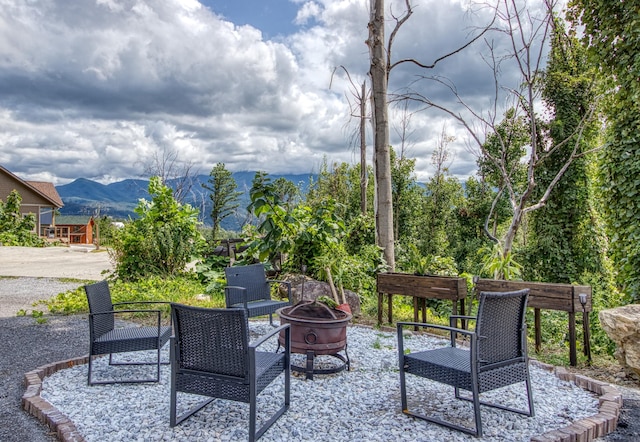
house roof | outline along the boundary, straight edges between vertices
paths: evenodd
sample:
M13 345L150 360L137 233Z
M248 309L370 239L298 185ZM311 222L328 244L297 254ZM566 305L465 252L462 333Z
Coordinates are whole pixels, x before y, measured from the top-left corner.
M55 187L52 182L30 181L24 181L30 185L53 202L59 207L62 207L64 204L61 199Z
M88 225L91 221L93 217L92 216L76 215L57 215L56 218L56 225Z
M63 207L64 204L53 184L49 182L31 181L26 181L20 178L2 166L0 164L0 172L4 172L7 175L30 189L51 203L54 207L59 208Z

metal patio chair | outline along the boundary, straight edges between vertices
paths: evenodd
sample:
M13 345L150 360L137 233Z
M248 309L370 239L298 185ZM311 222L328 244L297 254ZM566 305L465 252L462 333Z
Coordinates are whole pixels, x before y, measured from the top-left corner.
M402 412L408 415L481 437L482 427L480 404L530 416L534 416L534 409L528 363L525 316L529 289L512 292L480 292L477 317L461 316L451 316L449 327L440 325L408 322L399 322L397 326ZM473 402L475 428L465 427L440 418L409 411L407 403L407 390L406 383L407 373L453 386L456 398ZM416 326L444 330L450 333L451 345L447 347L405 354L403 326ZM479 400L481 393L521 382L525 382L528 402L528 410L521 410ZM458 320L476 321L475 331L464 330L456 327ZM469 336L469 349L456 347L456 335ZM471 398L460 396L460 389L471 392Z
M88 369L88 384L138 383L147 382L159 382L160 374L160 350L168 341L172 332L172 327L161 325L161 310L118 309L119 306L134 304L159 304L164 303L159 301L126 302L113 304L107 281L102 281L84 286L90 310L89 317L90 345ZM109 354L109 365L114 366L147 365L157 365L156 378L115 380L92 380L93 356ZM125 313L153 313L157 318L157 326L136 326L115 328L115 316ZM113 362L113 353L135 352L146 350L157 350L157 360L153 362Z
M291 295L291 285L289 281L271 280L266 279L265 269L263 264L259 263L250 265L227 267L225 269L225 274L227 281L227 285L225 288L225 300L227 308L235 308L240 307L246 309L249 317L268 315L270 324L273 325L272 316L279 308L285 307L290 305ZM271 284L275 283L286 284L288 292L288 301L275 300L271 298Z
M241 308L211 309L172 304L172 316L175 329L175 336L171 338L171 382L170 405L170 426L174 427L210 403L216 398L249 403L249 441L257 440L289 408L290 398L290 324L283 325L250 344L247 311ZM257 396L284 371L284 404L256 431ZM209 397L178 416L177 410L178 392L207 396ZM258 351L258 348L270 338L279 334L281 330L285 331L284 353Z

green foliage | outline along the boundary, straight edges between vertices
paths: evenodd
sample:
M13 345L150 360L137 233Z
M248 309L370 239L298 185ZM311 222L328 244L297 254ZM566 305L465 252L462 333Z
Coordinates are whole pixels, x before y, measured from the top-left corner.
M369 303L373 304L377 298L376 283L376 276L378 272L386 271L387 267L382 254L382 250L378 246L370 245L361 248L358 254L354 255L346 250L343 243L336 243L327 247L311 261L309 271L319 279L327 280L325 268L329 267L337 287L341 286L358 294L363 304Z
M504 252L503 248L499 243L495 243L492 247L484 247L479 252L483 265L481 272L482 276L487 276L494 279L517 280L521 278L522 270L522 265L516 262L511 252Z
M479 158L477 162L479 170L478 174L483 177L486 182L497 188L501 188L505 185L504 178L500 170L503 166L510 174L512 183L522 186L526 180L526 165L522 163L522 159L526 152L525 147L531 144L531 136L528 121L524 116L518 114L514 108L510 108L505 113L503 119L498 125L493 132L488 135L484 145L487 154Z
M249 248L246 253L250 256L255 256L261 261L268 260L273 263L280 259L282 255L288 255L287 267L291 269L300 269L302 265L307 265L327 247L331 244L336 244L344 234L345 228L343 223L337 215L338 206L334 200L330 199L325 200L312 207L301 204L292 209L284 205L278 191L279 187L274 184L263 174L256 174L250 193L251 202L249 209L261 222L255 232L248 232L252 238Z
M152 177L149 183L149 193L152 197L151 201L141 200L135 210L139 217L128 223L117 233L110 253L116 264L116 273L122 280L135 280L154 275L170 277L184 272L186 264L190 261L199 243L202 239L198 231L197 211L190 206L176 201L170 188L162 184L158 177Z
M113 302L156 301L172 302L205 307L224 307L224 295L220 292L213 294L210 301L195 300L196 295L203 293L203 286L195 277L186 277L164 278L155 276L135 281L114 280L109 284ZM88 306L85 292L82 286L76 289L61 293L45 302L52 314L75 314L88 312ZM162 309L167 315L169 311L169 305L160 305L152 309Z
M206 293L214 293L222 291L226 283L224 268L230 265L230 261L229 257L223 256L218 256L211 254L203 254L200 261L197 262L195 268L196 274L198 278L204 286Z
M479 274L483 264L477 259L479 250L490 245L490 240L484 233L484 224L490 210L492 200L495 194L487 185L474 177L470 177L465 184L465 197L456 209L457 225L457 235L452 238L452 254L459 267L460 272L467 272L473 274ZM502 212L498 209L495 213L501 216ZM500 217L500 222L504 220Z
M409 244L407 248L399 248L398 253L398 262L400 267L403 271L420 275L457 276L458 272L455 261L450 257L444 257L436 255L422 255L418 249L414 244Z
M34 214L30 214L23 216L20 211L22 199L17 191L13 190L7 197L6 203L0 200L0 244L7 246L36 246L41 247L45 245L45 241L38 236L34 231L36 224L36 219Z
M638 51L640 44L640 10L636 2L628 2L600 0L575 0L571 2L574 19L584 25L584 42L604 78L603 87L608 98L605 109L607 119L606 144L602 166L602 181L605 185L606 213L610 233L612 249L621 286L632 300L640 301L640 249L639 245L640 231L640 220L637 215L640 208L640 187L638 179L640 175L640 155L638 155L640 142L640 84L638 77L640 62Z
M217 163L210 172L208 182L202 184L202 187L210 192L209 196L212 204L212 208L211 215L212 223L211 240L216 239L220 229L220 225L223 220L232 214L239 205L237 201L242 192L236 191L237 185L233 177L231 172L226 169L224 163Z
M334 300L327 296L319 296L316 300L326 305L331 309L335 309L338 305Z

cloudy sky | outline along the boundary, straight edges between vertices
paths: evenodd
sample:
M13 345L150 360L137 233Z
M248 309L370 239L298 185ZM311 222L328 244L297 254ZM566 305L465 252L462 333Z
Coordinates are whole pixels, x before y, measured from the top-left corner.
M300 173L317 172L322 160L359 162L351 135L357 123L349 118L350 84L341 68L331 79L335 66L343 66L357 85L365 81L368 68L367 30L369 0L0 0L0 164L24 179L50 181L59 186L81 177L107 183L127 178L141 178L157 156L168 151L206 175L220 161L231 171L265 171L269 173ZM392 59L415 58L427 63L467 42L476 27L487 21L487 11L469 9L468 0L413 0L415 13L398 34ZM412 115L407 139L408 155L417 159L416 174L423 181L433 173L431 154L443 129L456 138L450 172L463 178L474 173L475 159L465 146L465 132L433 109ZM469 102L488 107L494 79L481 57L487 48L480 43L423 75L441 75L451 79ZM420 72L406 64L392 71L389 90L399 90L411 84L425 94L444 103L453 99L423 82L414 83ZM391 144L399 148L400 111L392 111ZM388 17L401 12L404 1L387 0Z

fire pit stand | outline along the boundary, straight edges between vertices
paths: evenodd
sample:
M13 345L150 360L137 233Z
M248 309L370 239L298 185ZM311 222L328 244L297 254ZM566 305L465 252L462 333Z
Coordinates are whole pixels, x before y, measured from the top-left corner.
M293 371L306 374L306 379L313 380L314 374L328 374L340 372L346 369L350 371L350 361L347 351L346 328L353 315L342 311L330 309L324 304L313 301L302 301L293 306L281 308L277 312L280 318L281 324L290 324L291 332L291 353L306 355L306 366L290 365ZM338 365L328 368L314 368L315 357L323 355L331 356L341 361ZM284 336L281 332L279 339L280 346L284 343ZM343 351L344 355L339 353Z

